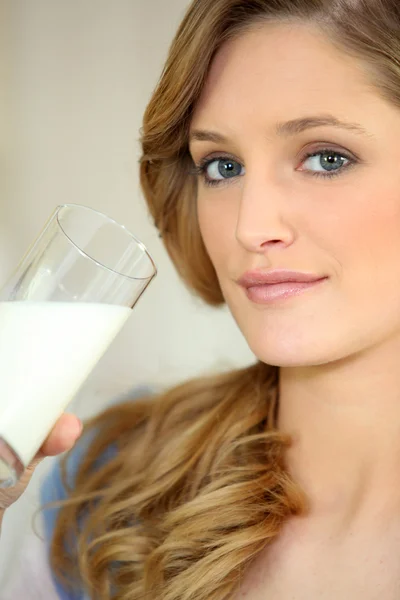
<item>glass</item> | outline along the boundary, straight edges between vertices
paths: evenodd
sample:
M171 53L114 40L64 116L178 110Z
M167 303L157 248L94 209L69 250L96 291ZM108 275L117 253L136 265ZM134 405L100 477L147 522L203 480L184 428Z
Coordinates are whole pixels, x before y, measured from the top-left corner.
M103 214L84 206L69 204L57 208L6 284L0 290L0 488L14 485L34 457L59 417L129 317L132 309L158 271L154 262L143 244L125 228Z

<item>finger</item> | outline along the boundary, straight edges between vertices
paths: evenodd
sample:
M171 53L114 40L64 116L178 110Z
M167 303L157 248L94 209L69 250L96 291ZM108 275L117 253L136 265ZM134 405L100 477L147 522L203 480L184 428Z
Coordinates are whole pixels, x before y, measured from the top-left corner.
M72 448L82 432L82 423L75 415L69 414L63 414L57 422L46 440L42 446L36 458L41 459L46 456L54 456Z

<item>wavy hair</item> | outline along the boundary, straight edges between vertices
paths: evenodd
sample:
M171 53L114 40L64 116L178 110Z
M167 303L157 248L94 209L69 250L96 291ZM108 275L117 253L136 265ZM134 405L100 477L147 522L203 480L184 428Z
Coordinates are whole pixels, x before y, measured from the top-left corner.
M63 478L69 498L61 503L50 551L52 568L57 577L72 589L85 589L90 598L102 600L227 600L238 586L242 575L259 553L277 536L288 517L307 510L306 496L285 470L285 452L291 440L276 429L279 368L257 362L252 366L216 376L193 380L152 398L126 402L105 411L85 425L85 433L96 433L78 468L72 486L67 482L68 453L62 462ZM142 130L141 185L152 216L168 252L184 282L210 305L219 305L224 301L217 277L201 238L196 211L196 179L189 174L193 165L188 149L188 135L192 112L202 91L213 58L224 43L260 24L287 22L316 25L336 47L362 63L373 89L395 105L400 107L400 5L398 0L195 0L190 6L173 41L164 70L146 110ZM98 457L111 445L117 450L110 459L99 465Z

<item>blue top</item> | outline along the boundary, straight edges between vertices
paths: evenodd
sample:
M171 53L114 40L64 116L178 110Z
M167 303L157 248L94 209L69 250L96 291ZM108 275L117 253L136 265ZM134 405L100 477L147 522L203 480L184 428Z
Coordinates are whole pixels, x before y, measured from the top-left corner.
M41 489L41 503L44 504L48 502L65 499L67 495L66 489L63 485L61 477L61 471L59 461L57 461L54 466L45 479ZM43 511L45 538L47 546L47 552L49 555L49 546L55 526L57 516L60 508L48 508ZM68 463L68 484L73 485L74 478L81 458L84 454L85 448L82 443L78 442L71 454ZM52 578L60 599L65 600L85 600L83 592L77 595L70 592L67 592L52 572Z
M41 488L41 504L43 505L49 502L61 500L67 498L67 492L62 482L59 460L56 460L55 464L46 477ZM85 453L91 441L95 435L95 431L92 431L90 436L86 434L77 443L71 452L67 462L67 477L68 485L72 488L74 487L75 477L81 458ZM48 508L43 511L44 528L48 554L50 542L52 538L58 513L60 508ZM59 596L60 600L86 600L87 597L83 591L75 594L65 589L52 572L53 581ZM152 391L149 387L138 387L128 397L133 401L137 398L151 395ZM95 466L99 466L112 457L115 452L115 447L111 446L96 460ZM117 399L120 403L121 398Z

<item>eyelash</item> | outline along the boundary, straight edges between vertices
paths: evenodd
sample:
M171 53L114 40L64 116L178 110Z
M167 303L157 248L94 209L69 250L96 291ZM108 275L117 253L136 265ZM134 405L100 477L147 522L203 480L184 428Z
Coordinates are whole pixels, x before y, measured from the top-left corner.
M228 156L221 156L223 155L204 159L189 172L191 174L202 178L204 183L207 187L217 187L229 183L231 179L236 181L237 177L214 180L208 179L207 170L210 164L224 160L230 160L240 163ZM322 172L307 172L312 176L321 177L324 179L332 179L333 177L341 175L343 171L348 169L355 165L358 162L344 152L340 152L331 148L324 148L306 154L302 161L303 163L309 158L317 156L321 154L330 153L337 155L349 161L347 165L335 171L327 172L323 175Z

